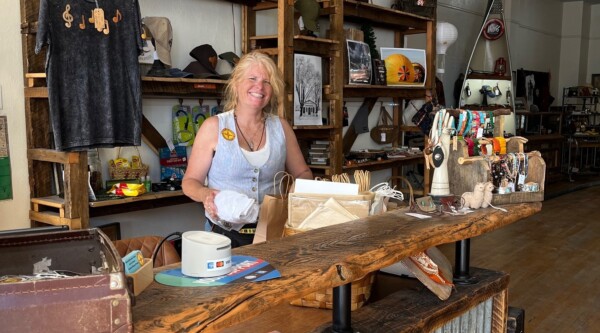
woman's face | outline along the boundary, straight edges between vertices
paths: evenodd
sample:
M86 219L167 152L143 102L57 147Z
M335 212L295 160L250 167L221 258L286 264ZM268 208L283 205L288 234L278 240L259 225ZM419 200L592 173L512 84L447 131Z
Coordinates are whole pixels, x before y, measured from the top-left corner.
M266 106L267 106L271 98L273 91L271 84L270 84L268 72L264 69L262 65L256 64L248 69L248 70L243 76L241 81L238 86L238 101L239 107L256 109L261 110Z

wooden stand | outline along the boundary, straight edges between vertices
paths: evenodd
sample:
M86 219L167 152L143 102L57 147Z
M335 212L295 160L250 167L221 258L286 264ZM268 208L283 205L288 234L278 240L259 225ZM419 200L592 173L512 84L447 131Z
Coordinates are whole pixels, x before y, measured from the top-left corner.
M449 157L448 166L451 193L457 196L461 196L464 192L468 192L472 191L476 183L489 181L490 168L488 160L498 159L496 156L484 157L480 156L474 157L469 157L468 153L468 149L464 141L457 141L458 145L456 149L451 146ZM529 160L527 176L524 182L533 182L539 184L539 192L515 192L507 194L493 194L492 205L500 205L509 203L532 202L543 201L544 197L544 189L546 165L539 152L531 152L527 154ZM509 140L507 144L507 152L523 152L521 142Z

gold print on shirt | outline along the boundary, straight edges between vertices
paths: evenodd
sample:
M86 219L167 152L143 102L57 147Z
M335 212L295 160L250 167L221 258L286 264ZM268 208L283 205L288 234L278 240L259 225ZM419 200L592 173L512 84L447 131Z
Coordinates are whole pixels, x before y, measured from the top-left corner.
M93 13L94 27L95 27L97 31L102 32L108 29L104 26L108 24L107 23L105 19L104 12L102 8L95 8L94 10L93 8ZM104 33L107 34L107 32Z
M109 33L109 25L108 20L104 20L105 24L104 25L103 33L106 35L110 34Z
M122 16L121 12L117 9L115 15L112 19L113 22L116 23L117 23L122 20Z
M67 28L71 28L73 19L73 17L70 13L70 10L71 8L69 4L67 4L63 13L63 20L65 21L65 25Z
M81 24L80 22L79 27L82 31L83 30L86 28L85 18L85 15L82 14L81 17Z
M108 35L110 32L110 21L105 18L104 11L102 8L96 7L91 12L91 16L87 20L98 32L102 32L104 35ZM74 19L71 13L71 8L70 4L66 4L65 11L61 14L67 28L70 28ZM115 14L111 19L115 24L123 20L122 12L118 9L116 9ZM85 14L81 14L81 21L78 25L80 30L85 30L87 25L86 22L86 18ZM79 13L73 13L78 17Z

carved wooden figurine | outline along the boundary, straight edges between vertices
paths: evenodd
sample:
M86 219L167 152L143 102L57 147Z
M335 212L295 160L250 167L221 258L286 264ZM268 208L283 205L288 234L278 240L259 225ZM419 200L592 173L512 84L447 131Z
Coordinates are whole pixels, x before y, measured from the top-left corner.
M484 199L484 195L485 183L480 182L475 185L473 192L466 192L462 194L463 207L466 208L478 209L482 206Z

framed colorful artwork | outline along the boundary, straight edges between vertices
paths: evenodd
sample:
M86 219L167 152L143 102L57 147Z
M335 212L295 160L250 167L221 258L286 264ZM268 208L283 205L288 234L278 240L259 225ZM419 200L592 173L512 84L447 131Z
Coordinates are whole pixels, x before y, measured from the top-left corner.
M387 85L392 86L424 86L427 74L426 57L425 50L420 49L398 48L387 48L381 47L381 56L385 63L387 81Z

